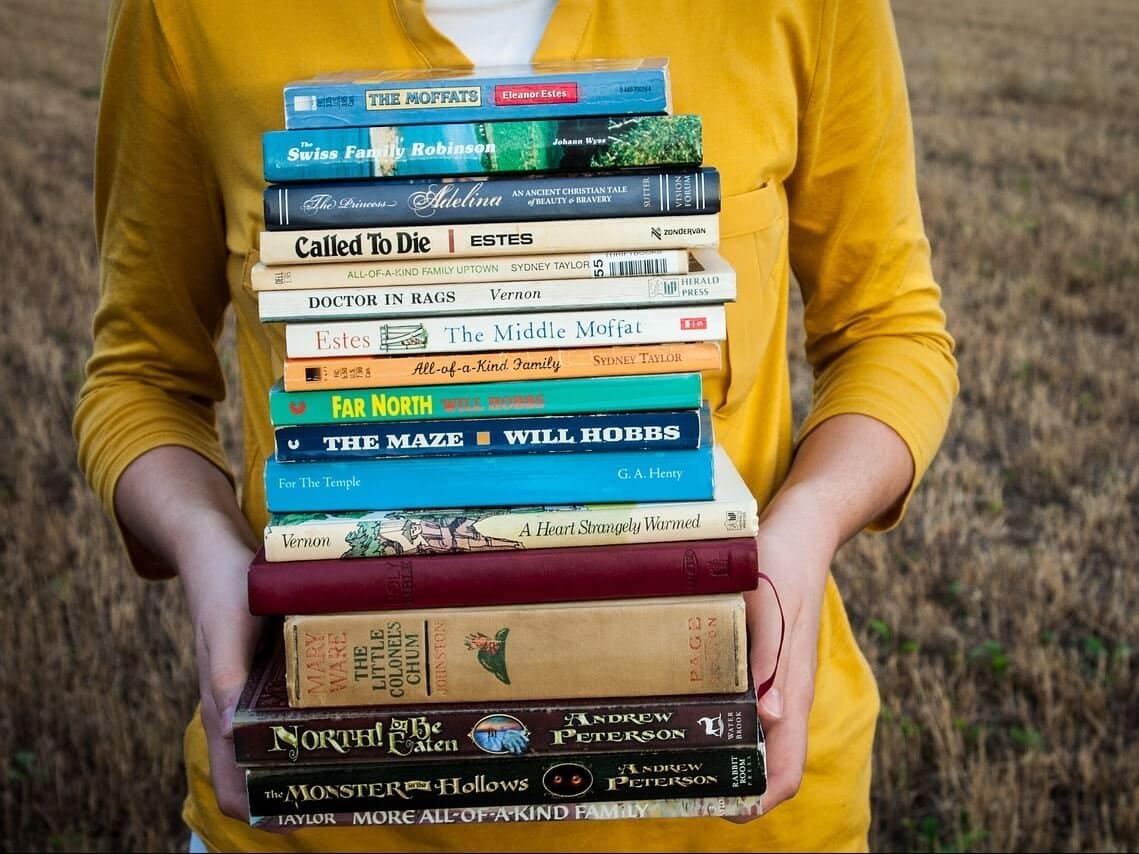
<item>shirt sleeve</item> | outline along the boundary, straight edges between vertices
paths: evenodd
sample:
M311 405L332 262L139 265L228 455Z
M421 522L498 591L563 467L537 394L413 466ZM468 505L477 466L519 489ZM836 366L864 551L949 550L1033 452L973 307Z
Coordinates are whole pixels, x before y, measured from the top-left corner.
M215 347L221 331L228 298L222 205L202 135L175 56L164 38L157 11L150 3L124 0L111 7L95 151L95 225L99 256L100 297L93 324L93 347L73 418L80 467L114 519L114 489L125 468L142 453L162 445L184 445L210 460L234 480L216 428L215 404L225 397L225 381ZM168 577L174 573L118 526L135 569L145 577Z
M869 528L882 531L896 524L943 438L958 384L953 338L947 331L939 287L934 278L918 200L912 125L900 51L888 0L835 0L825 5L810 95L801 113L799 158L788 181L791 263L803 297L806 357L814 373L813 404L799 431L798 442L826 419L841 413L858 413L878 419L899 433L912 455L916 475L903 499Z

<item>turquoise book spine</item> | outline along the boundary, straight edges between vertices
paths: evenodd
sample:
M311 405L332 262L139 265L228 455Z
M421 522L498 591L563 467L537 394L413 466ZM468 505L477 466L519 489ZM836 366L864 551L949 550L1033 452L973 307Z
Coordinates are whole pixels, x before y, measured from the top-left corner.
M436 386L398 387L288 392L280 380L269 391L270 422L275 426L314 424L359 423L436 419L696 409L701 406L702 384L700 373L687 373L458 384Z

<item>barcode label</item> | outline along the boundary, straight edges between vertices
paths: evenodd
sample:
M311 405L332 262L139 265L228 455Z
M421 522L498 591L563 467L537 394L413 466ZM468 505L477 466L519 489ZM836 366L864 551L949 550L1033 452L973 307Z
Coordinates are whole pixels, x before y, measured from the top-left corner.
M664 257L657 256L634 259L625 259L617 260L605 257L594 257L592 267L594 277L622 277L660 275L669 272L669 265Z
M317 98L313 95L298 95L293 97L293 108L294 112L302 112L315 111L317 108Z

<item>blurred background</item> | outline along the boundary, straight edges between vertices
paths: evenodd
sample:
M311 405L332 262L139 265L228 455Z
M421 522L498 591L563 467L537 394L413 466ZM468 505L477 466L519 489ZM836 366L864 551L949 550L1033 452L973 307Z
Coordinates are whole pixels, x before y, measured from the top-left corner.
M1139 219L1139 7L1133 0L893 1L913 107L923 209L959 359L962 389L945 444L901 527L885 535L863 535L842 550L834 570L862 644L880 680L883 704L877 739L872 848L879 851L1135 851L1139 846L1139 690L1135 682L1139 641ZM89 344L96 285L91 205L91 167L106 0L3 0L0 4L0 306L0 442L0 549L4 564L0 638L0 846L7 851L183 851L181 733L197 699L188 622L177 583L142 583L128 568L109 523L77 471L69 421ZM810 392L797 337L789 341L800 415ZM223 412L223 426L236 438L238 387Z

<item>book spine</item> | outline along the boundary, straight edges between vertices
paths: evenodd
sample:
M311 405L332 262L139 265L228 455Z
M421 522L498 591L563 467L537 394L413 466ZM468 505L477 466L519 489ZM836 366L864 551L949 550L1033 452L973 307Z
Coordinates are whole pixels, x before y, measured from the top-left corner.
M700 416L697 410L683 410L486 418L438 419L377 424L319 424L276 427L274 434L276 459L281 462L356 459L381 459L413 456L558 452L601 452L657 449L661 450L696 448L700 441Z
M361 81L344 80L298 81L284 86L285 128L310 128L371 125L379 121L400 124L485 121L506 118L570 117L577 116L665 113L671 108L667 65L612 70L565 70L552 74L486 78Z
M289 323L285 325L285 345L288 358L307 358L418 353L448 353L527 350L542 347L594 347L615 345L721 341L726 337L726 312L723 304L561 312L531 312L509 315L417 316L384 320Z
M694 343L528 350L523 352L397 356L333 357L314 359L284 359L283 364L283 387L290 391L325 389L357 389L381 386L444 385L459 382L487 382L597 377L719 370L723 363L719 341Z
M754 537L717 540L627 544L504 552L476 552L360 558L355 560L268 562L261 555L251 563L248 574L248 603L252 614L320 614L401 609L460 607L729 593L754 589L759 579Z
M340 709L282 710L278 713L239 711L232 727L236 762L242 767L327 763L358 763L462 758L471 762L493 762L505 755L552 756L583 753L712 748L731 746L757 748L762 744L754 692L746 691L737 694L699 695L691 699L671 697L598 699L594 701L557 701L546 704L490 704L426 706L420 709L374 706ZM272 672L283 681L283 672Z
M719 214L693 214L685 216L650 216L596 219L532 221L374 228L353 228L288 231L264 231L260 233L260 260L266 264L312 264L383 259L469 257L622 250L715 248L719 241Z
M252 825L265 830L286 831L315 826L352 826L471 824L495 824L538 821L547 822L586 820L622 820L709 817L731 818L740 817L754 818L763 815L761 795L746 796L629 800L625 801L556 803L535 805L519 804L470 808L443 807L431 809L381 809L366 811L327 811L311 814L278 813L255 816L249 820Z
M294 511L423 508L451 508L481 505L496 506L704 500L713 498L711 448L703 446L694 449L668 450L612 451L604 453L570 453L449 456L307 462L280 462L269 456L265 464L266 508L275 513Z
M720 539L756 535L758 504L720 446L714 449L714 498L709 501L611 505L607 504L541 507L479 508L437 511L402 509L389 511L319 512L272 515L264 529L264 553L269 562L459 553L612 545L625 543Z
M385 809L477 808L527 804L562 804L587 800L593 803L629 800L753 796L762 794L767 784L759 751L733 748L714 748L697 751L645 752L639 755L597 754L563 758L555 762L533 757L504 757L495 762L473 766L465 762L400 763L328 766L293 766L282 769L249 768L245 773L251 815L280 814L305 815Z
M393 388L375 387L360 391L287 391L278 383L269 392L269 414L272 425L396 422L427 418L444 419L489 418L511 416L642 411L647 410L696 409L701 405L702 379L698 372L648 375L462 384Z
M258 294L259 318L265 322L363 319L423 315L448 315L491 312L514 313L573 309L650 307L657 305L723 303L735 300L735 272L710 272L677 275L589 280L557 280L513 283L507 282L361 287L334 289L265 291Z
M448 177L524 173L571 173L657 167L700 167L703 158L701 117L696 114L602 117L356 127L267 131L262 134L263 176L270 183L401 177ZM651 145L638 144L651 137Z
M678 275L689 271L689 253L682 249L492 256L474 258L349 262L330 264L266 264L258 260L251 268L251 288L255 291L322 289L372 286L445 284L456 282L497 282Z
M502 177L449 180L443 179L383 180L273 185L263 193L265 224L268 231L440 223L445 224L712 213L720 211L720 184L718 171L711 166L696 170L657 170L644 172L530 176L518 178Z
M286 616L284 622L287 686L290 706L419 705L431 703L740 692L748 685L744 601L742 592L718 595L606 600L513 606L461 607Z

